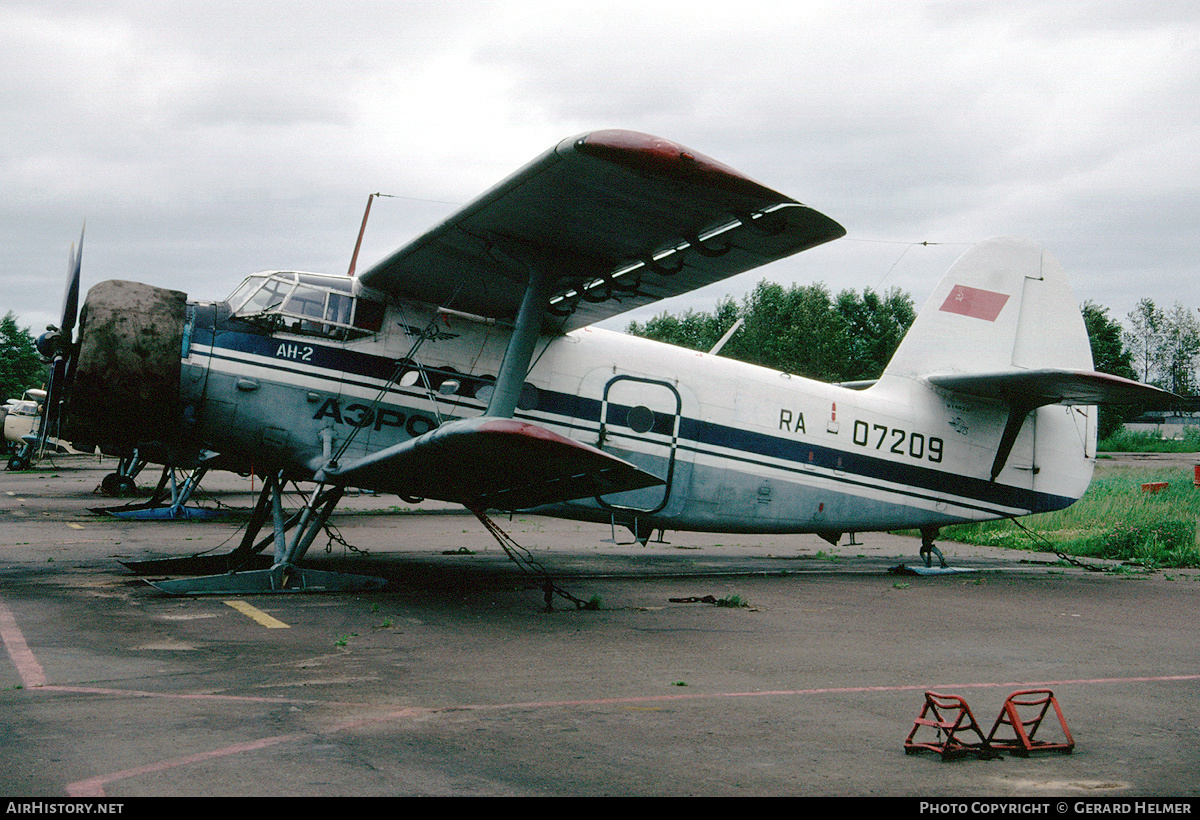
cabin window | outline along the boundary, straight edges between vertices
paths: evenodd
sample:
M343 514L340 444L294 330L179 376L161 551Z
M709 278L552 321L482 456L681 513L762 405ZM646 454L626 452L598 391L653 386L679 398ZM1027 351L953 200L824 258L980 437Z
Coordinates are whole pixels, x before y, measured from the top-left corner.
M273 311L277 311L283 303L290 288L288 284L271 278L262 281L261 285L250 297L243 306L239 313L259 313Z
M655 414L647 407L640 405L630 409L627 415L627 424L635 433L646 433L653 429L655 421Z
M331 295L329 291L306 285L300 285L292 289L284 306L284 312L294 315L322 318L325 316L327 298Z
M326 318L335 323L342 325L350 325L354 301L349 295L338 293L329 293L328 302L325 314Z
M257 291L261 286L263 282L263 277L255 277L247 278L234 292L227 300L230 310L236 313L253 293Z

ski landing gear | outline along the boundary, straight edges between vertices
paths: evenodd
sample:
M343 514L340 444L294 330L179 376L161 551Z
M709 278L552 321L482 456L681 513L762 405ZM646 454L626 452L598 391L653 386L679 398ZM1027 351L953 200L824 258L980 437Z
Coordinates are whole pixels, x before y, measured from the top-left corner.
M386 582L380 578L304 568L299 563L327 521L344 493L344 487L317 484L302 509L285 520L282 502L283 474L267 476L240 546L233 552L226 555L171 559L126 564L130 569L143 574L167 571L185 573L190 567L207 572L222 562L231 569L226 574L150 582L156 588L169 594L188 596L310 591L354 591L382 588ZM274 547L274 562L268 569L245 569L269 543ZM272 534L255 544L255 539L270 517L273 527Z
M168 464L164 467L158 484L149 501L114 507L91 507L93 512L131 520L155 520L208 519L222 517L224 512L186 505L210 468L202 462L181 484L177 482L174 467ZM111 473L102 481L101 490L109 495L115 494L105 489L105 485L114 480L128 482L130 490L119 494L132 495L136 490L132 477L123 477L116 473Z

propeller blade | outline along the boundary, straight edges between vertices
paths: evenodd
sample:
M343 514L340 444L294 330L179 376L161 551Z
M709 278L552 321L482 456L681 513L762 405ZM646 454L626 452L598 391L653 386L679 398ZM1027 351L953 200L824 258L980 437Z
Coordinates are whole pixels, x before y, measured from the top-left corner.
M40 456L53 429L56 438L61 437L62 406L65 398L66 384L77 349L72 340L72 334L77 320L81 271L82 250L85 227L81 232L78 246L72 246L69 258L68 279L63 305L62 315L52 358L47 395L42 410L37 440L37 449Z
M81 233L78 246L73 246L69 262L69 274L67 288L64 301L62 318L59 327L64 335L69 341L77 319L81 270L81 260L85 225Z

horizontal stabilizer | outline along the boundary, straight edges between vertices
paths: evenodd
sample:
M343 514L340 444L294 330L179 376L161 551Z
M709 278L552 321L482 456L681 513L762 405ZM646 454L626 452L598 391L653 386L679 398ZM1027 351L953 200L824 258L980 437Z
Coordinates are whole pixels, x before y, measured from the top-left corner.
M339 484L463 504L474 509L514 510L663 484L663 480L605 452L559 435L543 427L511 419L483 416L449 422L423 435L336 468L325 468L316 478Z
M994 399L1030 408L1053 404L1086 405L1132 404L1153 407L1166 406L1179 399L1175 395L1152 386L1109 374L1091 371L1073 371L1054 369L1018 370L979 374L955 374L926 376L928 382L937 387L976 397Z

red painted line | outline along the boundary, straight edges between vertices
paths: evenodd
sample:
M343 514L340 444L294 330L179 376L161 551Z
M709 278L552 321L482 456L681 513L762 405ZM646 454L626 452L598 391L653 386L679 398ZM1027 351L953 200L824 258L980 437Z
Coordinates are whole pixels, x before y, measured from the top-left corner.
M861 693L877 692L925 691L951 692L956 689L973 688L1047 688L1053 686L1120 683L1198 681L1200 674L1144 677L1069 679L1054 681L1030 681L920 684L885 686L839 687L739 692L693 693L584 700L525 702L489 705L476 705L453 707L462 710L495 710L525 708L545 708L571 706L616 705L631 703L663 702L707 699Z
M144 766L111 773L68 784L66 788L68 795L72 797L105 797L104 786L113 781L183 766L249 751L259 750L301 738L303 734L294 734L269 737L230 746L215 750L161 761Z
M0 601L0 636L22 680L24 686L28 688L44 686L47 681L44 671L33 652L28 647L24 637L11 611L4 603Z
M70 797L105 797L105 786L111 782L229 756L258 750L298 740L307 736L304 732L265 738L232 745L215 750L165 760L143 766L110 773L67 784L66 790ZM432 712L438 710L415 708L406 708L378 717L344 722L323 731L322 734L329 734L369 725ZM78 687L50 687L50 691L57 690L80 691ZM239 698L243 700L270 700L253 698ZM304 701L311 704L316 701Z
M444 711L494 711L514 709L557 708L572 706L595 706L744 697L768 697L831 694L849 694L875 692L936 691L947 693L956 689L973 688L1046 688L1066 685L1128 683L1156 683L1200 681L1200 674L1187 675L1149 676L1109 678L1067 679L1052 681L1029 681L917 684L885 686L839 687L741 692L696 693L578 700L545 701L436 707L408 707L379 716L346 721L323 730L319 734L328 735L381 723ZM66 790L72 797L105 797L104 787L111 782L213 759L262 749L303 738L305 733L270 737L229 746L208 752L174 758L131 769L115 772L68 784ZM83 687L43 687L38 691L90 691L131 694L122 690L87 689ZM240 698L228 695L228 699L273 701L278 699Z
M1013 687L1030 688L1087 684L1180 682L1200 680L1199 674L1166 676L996 682L912 684L887 686L835 687L784 690L767 690L736 692L682 693L662 695L645 695L616 698L458 705L442 707L408 707L376 717L349 721L327 730L335 732L355 726L449 710L493 711L523 708L547 708L571 706L596 706L638 703L733 698L912 691L935 691L949 693L956 689ZM111 688L45 684L38 687L40 691L183 700L204 700L272 704L284 703L371 708L371 704L329 700L246 696L206 693L177 693Z
M135 697L186 700L208 700L259 703L289 703L311 705L333 705L363 707L368 706L362 703L280 697L246 696L206 693L184 693L154 692L146 690L123 689L113 688L47 684L39 687L40 691L109 695L121 697Z

